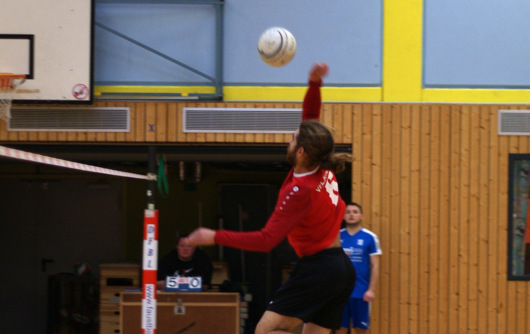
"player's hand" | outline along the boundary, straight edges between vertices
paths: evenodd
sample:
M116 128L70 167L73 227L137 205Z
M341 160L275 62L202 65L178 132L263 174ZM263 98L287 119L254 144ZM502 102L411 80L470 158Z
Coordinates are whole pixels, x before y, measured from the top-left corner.
M363 300L367 302L371 302L373 301L375 297L375 293L372 291L371 290L367 290L363 296Z
M201 246L214 245L215 243L214 239L215 237L215 230L210 229L200 227L202 228L199 228L194 231L186 238L189 243L193 245L203 245Z
M321 62L319 63L315 63L311 69L310 72L309 76L309 80L315 82L320 81L323 77L327 75L329 71L329 66L325 63Z

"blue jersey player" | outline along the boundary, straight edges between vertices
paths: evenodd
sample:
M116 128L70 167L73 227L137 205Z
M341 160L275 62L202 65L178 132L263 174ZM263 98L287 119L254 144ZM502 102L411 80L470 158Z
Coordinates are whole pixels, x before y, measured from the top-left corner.
M360 205L356 203L349 203L346 207L344 219L345 227L340 232L340 238L343 249L354 265L357 275L354 289L344 311L340 330L335 333L339 334L343 334L347 333L350 327L355 328L357 334L367 334L370 327L370 303L374 299L376 285L379 277L380 267L380 257L382 252L378 238L374 233L362 226L363 213Z

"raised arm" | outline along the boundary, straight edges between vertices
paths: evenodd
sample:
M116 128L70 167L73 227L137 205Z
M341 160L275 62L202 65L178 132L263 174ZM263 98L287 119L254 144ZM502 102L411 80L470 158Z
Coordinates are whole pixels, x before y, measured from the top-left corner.
M323 63L316 63L311 69L309 75L308 88L305 95L303 103L303 107L302 120L306 120L313 119L319 120L321 111L321 95L320 88L322 84L322 78L328 74L329 68L327 64Z

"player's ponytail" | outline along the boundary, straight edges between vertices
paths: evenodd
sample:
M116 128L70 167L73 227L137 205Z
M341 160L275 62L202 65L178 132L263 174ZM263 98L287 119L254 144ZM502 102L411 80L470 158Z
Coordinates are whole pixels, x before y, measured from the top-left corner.
M351 162L353 160L352 155L345 153L335 153L334 148L334 140L330 131L326 126L319 122L314 120L306 120L301 123L297 140L297 145L303 147L308 156L307 166L314 166L319 165L325 169L331 170L336 174L345 170L347 162Z

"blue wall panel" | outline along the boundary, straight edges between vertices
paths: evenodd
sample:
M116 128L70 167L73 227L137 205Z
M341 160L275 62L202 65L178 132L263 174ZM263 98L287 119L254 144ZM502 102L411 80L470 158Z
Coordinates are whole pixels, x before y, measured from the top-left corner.
M530 21L528 17L530 13L530 0L507 0L503 1L493 0L425 0L424 15L424 68L423 81L424 87L452 87L521 88L530 87Z
M315 61L326 61L332 69L326 81L327 85L346 86L380 86L382 74L382 0L336 0L332 1L312 0L262 0L258 1L238 0L226 0L224 7L224 81L226 85L305 85L309 68ZM136 40L211 77L215 77L215 11L212 5L148 4L121 3L96 3L96 21ZM184 84L195 85L209 82L204 78L117 36L96 25L95 32L95 84ZM262 62L257 53L257 41L261 33L270 26L282 26L290 30L296 38L298 46L297 54L290 64L280 68L269 67Z

